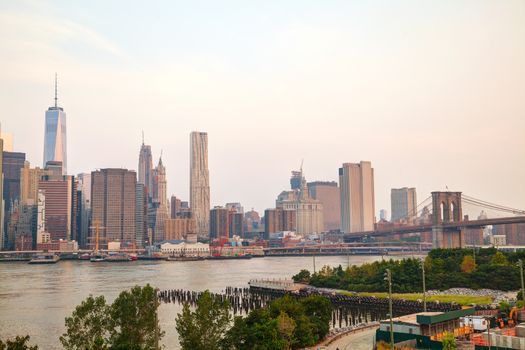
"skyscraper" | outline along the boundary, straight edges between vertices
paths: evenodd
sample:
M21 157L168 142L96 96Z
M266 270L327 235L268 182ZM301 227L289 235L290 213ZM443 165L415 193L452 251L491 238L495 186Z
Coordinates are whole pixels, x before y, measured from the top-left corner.
M79 214L77 218L77 229L78 243L80 247L84 248L88 248L88 241L91 223L91 173L82 173L77 175L77 182L78 210Z
M229 220L229 210L221 206L217 206L210 210L210 234L209 232L210 239L217 238L227 238L230 236L229 227L230 229Z
M160 241L165 240L165 230L166 220L168 219L167 190L166 175L166 171L162 161L162 157L161 155L157 166L154 170L154 190L153 192L154 196L153 200L156 204L156 214L154 232L155 241Z
M25 153L17 152L6 152L2 152L3 190L3 198L4 212L3 222L4 228L3 243L3 247L6 248L14 249L14 237L12 234L10 240L7 234L9 223L13 217L11 210L18 202L20 199L20 181L21 169L23 168L25 161Z
M138 173L138 183L145 185L145 191L147 195L150 200L147 202L151 202L152 197L153 181L153 168L151 146L144 143L144 134L143 136L142 143L139 156Z
M45 126L44 149L43 166L45 167L48 161L58 161L62 162L62 174L67 175L67 139L66 114L62 107L58 107L57 100L57 80L55 76L55 105L47 109L45 116Z
M147 200L145 194L145 186L141 183L136 183L136 209L135 218L136 226L135 243L137 248L142 248L147 237Z
M200 238L209 238L210 195L208 161L208 142L207 133L203 132L192 132L190 136L190 207L196 222L196 232Z
M76 228L76 208L77 202L76 183L73 176L64 175L59 162L50 161L47 166L42 175L39 182L38 187L45 197L45 214L44 218L46 231L50 234L51 241L58 241L59 239L70 240L77 240Z
M308 183L308 190L311 197L319 201L323 206L324 231L336 230L340 229L340 222L341 218L340 209L340 191L337 182L316 181Z
M395 189L391 189L391 208L392 214L391 221L408 220L415 217L417 213L417 202L416 189L404 187L404 188Z
M121 242L121 246L128 246L132 245L136 238L136 172L125 169L101 169L91 173L91 183L92 187L91 194L92 226L98 225L103 228L100 230L101 245L105 247L109 242L116 241ZM92 231L91 243L95 242ZM48 209L46 206L46 213Z
M339 170L339 179L341 203L341 231L348 233L355 232L370 231L374 229L375 218L374 179L374 171L369 161L362 161L359 163L344 163Z

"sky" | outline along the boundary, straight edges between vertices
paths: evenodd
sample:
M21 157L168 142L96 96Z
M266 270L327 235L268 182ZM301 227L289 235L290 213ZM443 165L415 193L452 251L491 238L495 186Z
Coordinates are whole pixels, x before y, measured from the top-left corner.
M376 213L383 207L390 211L390 188L417 187L419 203L433 191L447 188L503 205L525 210L525 2L521 0L305 1L110 1L94 0L86 2L25 0L0 2L0 98L2 131L13 133L15 151L24 151L32 165L42 166L45 110L53 104L55 71L59 77L59 104L67 112L68 172L74 174L107 167L137 168L142 130L157 162L161 149L168 180L168 194L189 199L189 133L196 130L208 132L211 197L212 206L234 201L259 211L275 205L275 197L289 186L290 171L299 168L302 159L307 180L338 181L338 168L345 162L371 161L375 171Z

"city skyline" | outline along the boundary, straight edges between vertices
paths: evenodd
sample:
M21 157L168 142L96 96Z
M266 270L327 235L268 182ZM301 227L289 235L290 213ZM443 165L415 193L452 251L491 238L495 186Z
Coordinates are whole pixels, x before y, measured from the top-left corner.
M523 31L518 14L523 12L523 2L482 2L482 6L438 1L409 11L407 1L385 11L372 5L356 4L295 7L288 4L265 34L262 29L276 9L272 4L258 15L245 6L240 6L241 13L254 22L250 27L241 17L224 17L232 24L213 37L218 44L227 44L226 36L247 25L254 37L232 36L248 50L233 51L230 45L221 48L205 37L212 31L209 25L195 34L202 44L202 53L179 35L163 49L158 40L143 46L151 50L137 50L117 32L96 20L96 5L86 5L82 17L67 4L38 8L29 3L0 5L2 39L14 45L2 45L0 59L6 68L0 74L5 83L2 97L7 117L2 120L2 130L14 134L14 151L25 152L32 165L42 164L43 111L53 97L53 76L56 71L61 78L61 103L68 112L68 173L74 175L100 168L119 167L136 170L141 129L145 131L155 159L163 148L169 193L189 199L187 134L192 130L204 130L210 134L209 161L212 206L238 200L247 208L255 207L260 213L272 206L275 189L287 187L288 175L304 157L306 173L311 181L337 181L337 170L342 162L372 161L375 169L376 217L380 208L390 208L390 188L416 187L422 199L433 191L448 188L513 207L523 208L525 167L522 155L525 143L519 132L525 128L523 93L525 44L517 39ZM369 18L386 21L381 27L357 20L351 10L357 6ZM186 22L171 26L163 17L158 22L170 32L181 28L185 34L196 29ZM205 22L208 16L187 5L189 15ZM262 48L270 51L265 62L256 59ZM41 27L53 29L54 37L38 34ZM446 30L434 31L433 24L447 22ZM462 139L457 144L442 136L455 134ZM118 19L123 31L134 30L124 20ZM157 13L155 9L141 8L147 17ZM160 28L150 29L163 40ZM167 14L176 15L173 7L167 6ZM24 70L30 56L32 70ZM143 36L137 35L137 42L145 44ZM505 181L494 182L498 176L505 176ZM379 56L391 57L379 63ZM93 58L94 64L86 62L86 57ZM108 16L117 10L109 7ZM491 64L500 59L506 64ZM129 14L132 21L139 14Z

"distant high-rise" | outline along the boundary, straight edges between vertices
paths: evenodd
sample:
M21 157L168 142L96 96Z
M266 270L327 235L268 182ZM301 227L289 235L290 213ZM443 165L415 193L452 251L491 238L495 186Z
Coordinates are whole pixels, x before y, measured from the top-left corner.
M341 218L340 209L340 191L337 182L316 181L308 183L308 190L312 198L317 200L322 203L323 209L324 227L324 231L336 230L340 229L340 222Z
M147 200L145 194L145 185L141 183L136 183L136 210L135 219L136 225L135 244L137 248L142 248L147 237Z
M341 203L341 230L346 233L368 231L374 230L375 215L374 180L374 171L369 161L362 161L359 163L344 163L339 170L339 179Z
M91 182L92 186L91 195L92 221L92 226L98 225L100 228L100 242L102 246L107 246L108 242L119 241L124 246L128 246L132 245L136 238L136 172L125 169L101 169L91 173ZM94 233L92 229L91 239L91 243L94 243Z
M43 166L45 167L48 161L58 161L62 162L62 167L63 175L67 175L67 139L66 114L62 107L58 107L57 100L57 80L55 76L55 105L47 109L45 116L45 126L44 149Z
M203 132L192 132L190 138L190 206L193 216L196 221L196 232L200 238L205 238L209 237L210 194L208 162L208 140L207 133Z
M144 184L147 195L150 199L152 198L153 182L153 168L151 146L144 143L144 135L143 138L139 156L138 173L138 183Z
M388 221L388 213L386 209L381 209L379 213L380 213L380 220L384 220Z
M217 206L210 210L210 231L209 235L211 239L216 238L227 238L230 236L229 227L230 229L229 220L229 210L221 206Z
M59 161L50 161L44 170L39 182L38 187L45 197L45 214L44 218L46 231L50 234L51 241L66 240L78 240L77 234L76 217L77 194L76 185L73 176L64 175Z
M391 208L392 214L391 221L408 220L415 217L417 213L417 202L416 189L404 187L404 188L395 189L391 189Z
M77 175L77 197L78 201L77 208L79 214L77 220L77 231L78 243L80 247L84 248L88 248L88 241L91 223L91 173L82 173Z
M154 232L155 241L160 241L165 240L165 224L168 217L167 191L166 172L165 168L162 161L162 157L160 157L157 167L154 170L154 190L153 192L154 196L153 200L156 204L156 214Z

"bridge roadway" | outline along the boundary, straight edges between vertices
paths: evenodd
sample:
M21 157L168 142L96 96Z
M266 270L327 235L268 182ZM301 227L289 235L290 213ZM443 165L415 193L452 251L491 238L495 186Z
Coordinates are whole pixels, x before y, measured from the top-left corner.
M441 227L446 230L458 230L466 228L478 228L495 225L510 224L525 223L525 216L515 216L517 217L495 218L489 219L473 220L454 222L444 223L437 227ZM396 227L387 229L368 231L349 233L345 234L345 238L362 238L366 236L373 237L383 237L391 235L427 232L431 232L433 228L433 224L424 224L420 225Z

